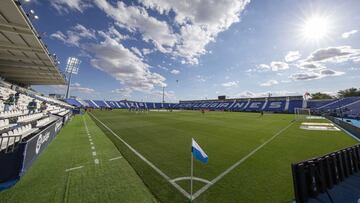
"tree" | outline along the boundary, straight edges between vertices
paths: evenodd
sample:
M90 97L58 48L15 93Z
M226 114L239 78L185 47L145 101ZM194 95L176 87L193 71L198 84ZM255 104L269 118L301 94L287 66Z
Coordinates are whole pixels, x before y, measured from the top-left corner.
M334 98L330 95L325 93L318 92L316 93L311 94L311 98L315 100L321 100L328 99L332 99Z
M350 89L340 90L338 93L338 97L341 98L356 96L360 96L360 89L354 88L348 88Z

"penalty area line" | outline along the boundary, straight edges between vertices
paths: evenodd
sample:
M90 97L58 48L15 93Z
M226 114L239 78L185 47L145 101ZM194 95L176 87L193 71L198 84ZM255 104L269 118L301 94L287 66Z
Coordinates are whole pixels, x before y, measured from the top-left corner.
M107 126L95 116L92 113L88 112L89 114L90 115L103 126L119 140L127 147L136 155L146 163L152 168L161 176L165 179L172 185L180 192L186 197L189 199L191 198L189 193L187 192L176 183L172 181L171 180L169 176L168 176L142 155L137 151L130 145L126 142L118 135Z
M197 191L193 196L192 200L196 199L196 198L208 189L213 185L220 180L226 175L245 161L252 156L258 151L273 140L278 136L285 131L291 126L295 123L293 122L291 122L291 123L279 131L270 138L265 142L253 150L248 154L230 167L223 172L215 178L212 180L206 185Z
M109 161L112 161L117 160L122 158L122 156L118 156L120 157L117 157L109 159Z

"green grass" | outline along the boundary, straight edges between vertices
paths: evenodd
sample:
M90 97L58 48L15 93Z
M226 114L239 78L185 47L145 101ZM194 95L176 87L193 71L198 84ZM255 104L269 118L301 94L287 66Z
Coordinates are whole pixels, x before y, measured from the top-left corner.
M89 139L84 126L84 122L81 116L76 116L64 127L56 138L44 152L25 175L13 188L0 192L0 203L29 202L103 202L156 202L156 200L142 181L125 159L119 159L112 161L108 160L112 158L122 156L113 144L93 122L88 116L84 116L87 123L97 153L96 158L100 159L100 164L95 164L90 145ZM69 172L65 172L65 169L72 168L79 166L84 166L83 168Z
M212 186L198 197L194 202L290 202L293 197L293 190L291 170L291 163L317 156L355 144L355 140L342 132L308 131L299 129L300 122L291 123L294 115L274 114L267 114L262 117L255 113L241 113L209 112L204 115L196 111L168 112L151 112L147 114L139 114L118 110L111 111L93 111L94 115L147 159L172 179L190 175L190 156L191 138L195 138L209 156L209 164L202 164L196 161L194 175L208 180L212 180L235 163L287 126L291 126ZM162 202L184 202L189 201L182 194L130 150L117 138L99 123L98 125L113 142L137 172L154 195ZM189 193L189 181L176 182ZM205 184L195 181L195 191L201 188Z

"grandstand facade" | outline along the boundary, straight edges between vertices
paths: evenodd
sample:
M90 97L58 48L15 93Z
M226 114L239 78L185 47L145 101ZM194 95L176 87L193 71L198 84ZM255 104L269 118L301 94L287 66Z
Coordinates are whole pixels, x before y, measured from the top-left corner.
M205 110L220 111L247 112L262 112L260 111L278 113L294 113L296 108L307 108L311 110L313 114L337 114L341 113L344 117L356 118L360 117L360 113L359 109L360 103L360 97L353 97L325 100L304 100L302 96L293 96L289 97L283 96L285 97L273 97L251 98L228 99L224 100L195 100L181 101L178 103L168 103L144 102L128 101L124 100L120 101L90 100L84 100L72 98L66 100L67 103L76 107L87 108L101 108L124 109L136 108L141 109L173 109L196 110L207 109Z

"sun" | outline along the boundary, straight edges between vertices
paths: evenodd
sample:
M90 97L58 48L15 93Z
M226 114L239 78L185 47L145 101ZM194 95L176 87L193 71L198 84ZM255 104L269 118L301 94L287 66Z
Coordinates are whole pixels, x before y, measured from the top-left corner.
M310 17L305 20L303 25L302 26L301 34L306 40L313 41L319 41L325 38L327 38L331 29L331 24L329 18L325 16L324 16L315 15Z

